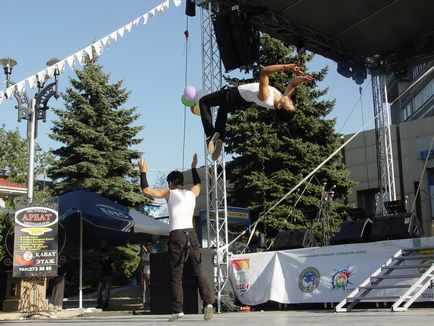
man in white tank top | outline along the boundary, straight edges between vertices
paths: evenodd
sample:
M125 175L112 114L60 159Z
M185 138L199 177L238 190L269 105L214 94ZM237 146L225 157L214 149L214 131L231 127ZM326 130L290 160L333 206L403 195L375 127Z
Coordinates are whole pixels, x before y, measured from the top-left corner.
M295 64L277 64L264 67L261 72L259 83L252 83L241 85L237 87L225 88L213 93L206 95L199 100L199 105L201 113L201 118L207 141L208 151L213 160L217 160L220 155L222 149L226 122L228 113L241 109L245 109L254 103L263 108L276 110L284 118L294 112L295 108L291 98L294 91L295 87L301 83L308 83L313 81L312 77L308 75L303 75L303 70ZM291 71L297 76L292 79L283 94L275 88L269 85L269 75L274 72ZM219 106L214 128L212 121L211 107Z
M210 289L202 269L201 262L201 254L198 241L197 236L193 227L193 217L196 199L200 192L200 179L196 169L198 155L194 154L191 166L193 181L193 185L190 190L184 189L184 185L183 174L179 171L173 171L167 176L168 188L158 189L149 187L146 177L148 166L146 162L143 158L139 161L139 165L141 182L141 187L145 195L155 198L163 198L167 201L169 214L170 226L170 235L168 245L169 261L170 267L171 301L170 303L172 314L168 321L175 321L184 316L183 309L183 298L182 277L184 264L189 257L192 264L194 275L197 281L204 308L204 320L212 320L213 308Z

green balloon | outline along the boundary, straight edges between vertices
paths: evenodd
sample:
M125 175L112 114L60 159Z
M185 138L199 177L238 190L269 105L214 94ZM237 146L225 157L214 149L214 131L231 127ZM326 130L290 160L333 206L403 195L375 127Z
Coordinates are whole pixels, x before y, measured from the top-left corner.
M195 105L195 101L194 100L190 100L186 99L184 95L182 95L181 100L181 101L185 106L190 107L194 106Z

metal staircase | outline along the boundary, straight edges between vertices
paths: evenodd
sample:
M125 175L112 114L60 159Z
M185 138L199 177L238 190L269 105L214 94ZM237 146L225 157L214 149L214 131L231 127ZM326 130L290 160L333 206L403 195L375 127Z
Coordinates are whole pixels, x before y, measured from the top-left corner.
M348 312L360 302L394 302L391 309L393 311L406 311L411 304L429 287L434 280L434 247L419 247L417 248L400 249L379 268L375 271L343 300L335 307L335 312ZM429 250L429 254L420 254L428 252ZM406 284L402 284L405 279Z

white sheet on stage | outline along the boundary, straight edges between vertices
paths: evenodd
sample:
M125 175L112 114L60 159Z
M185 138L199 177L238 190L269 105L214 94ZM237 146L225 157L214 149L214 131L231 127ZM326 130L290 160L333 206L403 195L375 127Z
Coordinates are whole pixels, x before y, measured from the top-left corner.
M395 240L321 247L236 255L230 257L229 276L235 292L239 300L246 305L256 305L272 300L277 302L294 304L301 303L339 302L383 264L401 248L410 248L424 246L434 247L434 237L424 238ZM417 301L434 301L432 285L421 296ZM408 284L408 280L395 279L393 280L384 280L382 284ZM423 272L423 270L413 269L397 270L396 273L407 274L414 274ZM385 295L385 290L375 290L371 293L376 296ZM425 250L418 254L432 255L434 250ZM396 295L400 293L398 288L397 293L389 291L387 295ZM428 258L424 260L425 264L433 259ZM418 262L412 261L407 264L414 264Z

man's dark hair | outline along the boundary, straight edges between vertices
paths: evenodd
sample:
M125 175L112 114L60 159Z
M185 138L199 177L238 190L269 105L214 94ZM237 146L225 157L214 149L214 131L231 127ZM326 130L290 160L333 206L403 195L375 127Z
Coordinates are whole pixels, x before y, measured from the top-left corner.
M179 171L173 171L169 173L167 177L167 182L171 182L174 186L179 186L177 185L183 186L184 184L184 179L183 174Z
M276 115L277 119L284 122L288 122L293 118L294 114L295 113L284 109L277 109L279 110L274 110L276 111Z

